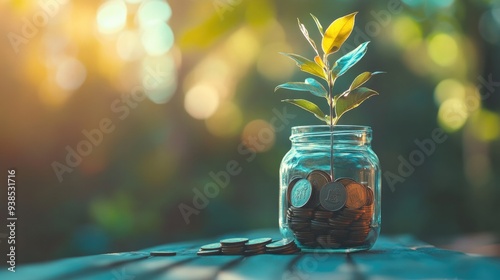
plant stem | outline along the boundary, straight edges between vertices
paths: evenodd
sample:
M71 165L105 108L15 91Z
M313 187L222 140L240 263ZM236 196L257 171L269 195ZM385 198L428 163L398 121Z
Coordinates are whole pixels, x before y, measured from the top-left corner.
M333 89L335 81L336 80L332 79L332 75L331 71L328 71L328 86L330 117L330 171L331 179L333 182L335 178L334 174L334 170L333 165L334 167L333 150L333 132L334 122L333 124L334 114L333 93Z

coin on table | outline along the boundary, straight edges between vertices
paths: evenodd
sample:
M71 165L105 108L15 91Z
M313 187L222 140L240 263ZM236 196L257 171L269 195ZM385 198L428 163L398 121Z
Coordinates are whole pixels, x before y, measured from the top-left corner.
M224 239L220 241L220 245L221 243L223 250L224 248L225 247L239 247L244 246L245 243L249 241L249 239L247 238L227 238L229 239Z
M197 255L202 256L206 256L221 255L221 251L217 249L215 250L199 250L197 253Z
M204 250L214 250L219 249L221 248L221 244L219 243L210 243L212 244L208 244L201 246L201 248L199 249Z
M252 239L248 241L245 245L247 248L250 247L266 247L264 246L272 242L272 238L255 238L257 239Z
M312 192L312 188L311 184L308 180L304 179L301 179L296 182L291 191L291 204L295 207L299 208L305 206L310 199L311 197Z
M347 199L345 204L347 208L353 209L357 209L367 204L367 196L366 187L358 183L350 183L345 187L346 189L347 195Z
M332 211L337 211L341 209L345 205L347 197L346 188L344 185L338 182L330 182L321 188L320 195L320 202L321 206L327 210Z

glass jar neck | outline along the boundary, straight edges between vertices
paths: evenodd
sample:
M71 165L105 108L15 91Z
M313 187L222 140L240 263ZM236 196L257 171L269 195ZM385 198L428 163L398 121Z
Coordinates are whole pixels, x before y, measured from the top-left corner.
M300 126L292 127L290 139L293 146L326 145L331 145L331 137L333 134L333 145L371 146L372 131L370 127L366 126L344 125L335 125L332 130L330 126L326 125L313 125L311 126Z

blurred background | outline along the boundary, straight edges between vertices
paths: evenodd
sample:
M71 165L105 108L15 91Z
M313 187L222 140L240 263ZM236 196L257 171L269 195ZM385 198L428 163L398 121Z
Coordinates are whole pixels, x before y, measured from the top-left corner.
M320 37L309 13L316 15L325 27L336 18L358 10L356 27L342 52L348 51L370 39L369 51L362 61L337 82L337 92L343 91L361 71L385 71L389 74L375 76L367 85L381 93L342 118L341 124L369 125L374 129L373 149L379 156L383 169L382 233L387 234L410 234L444 247L492 255L499 253L500 224L497 215L500 190L500 0L400 0L365 1L237 0L0 0L0 74L1 169L6 178L8 167L17 169L17 250L20 263L116 251L136 250L159 244L259 228L278 228L278 170L281 159L290 147L290 127L296 125L320 124L318 120L297 108L279 101L302 94L288 91L273 92L276 85L289 81L303 81L308 75L299 71L293 62L277 52L293 52L312 58L313 52L297 27L297 17L307 26L312 37L318 42ZM435 128L443 129L448 137L411 172L399 172L400 165L419 149L415 142L430 139ZM193 201L214 180L212 175L226 170L228 163L237 164L242 173L230 177L228 185L210 197ZM298 116L286 123L283 130L272 129L272 119L284 111ZM2 188L1 220L6 221L6 184ZM6 231L5 227L0 231L1 251L6 251ZM253 142L262 130L273 131L262 141Z

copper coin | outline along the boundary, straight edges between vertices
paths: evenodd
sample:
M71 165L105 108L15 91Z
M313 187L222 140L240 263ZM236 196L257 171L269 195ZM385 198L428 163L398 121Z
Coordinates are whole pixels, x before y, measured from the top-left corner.
M351 183L356 183L356 181L350 178L342 177L343 178L339 178L335 180L335 182L339 182L343 184L345 186L346 186Z
M374 194L372 189L367 187L366 186L367 198L366 206L370 206L374 201Z
M299 179L294 185L291 191L291 205L298 208L305 206L310 199L312 194L312 188L311 184L308 180L304 179Z
M345 204L347 208L356 209L357 209L367 204L367 196L366 187L358 183L350 183L345 187L346 189L347 195L347 199Z
M347 197L346 187L340 183L336 182L330 182L322 187L320 193L320 202L321 206L327 210L332 211L337 211L341 209L345 205Z
M327 183L331 181L330 176L330 175L324 171L318 170L313 170L307 177L307 178L315 190L320 190L322 186L326 185Z

